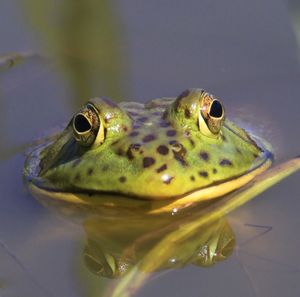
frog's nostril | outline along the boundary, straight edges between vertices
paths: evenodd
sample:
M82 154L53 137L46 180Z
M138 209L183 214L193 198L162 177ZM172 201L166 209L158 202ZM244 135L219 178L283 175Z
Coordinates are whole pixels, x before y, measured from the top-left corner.
M209 113L210 116L216 118L221 118L223 115L223 109L222 105L218 100L214 100L211 105Z
M90 131L92 127L89 120L84 115L80 113L81 114L77 114L74 119L74 127L78 133L84 133Z

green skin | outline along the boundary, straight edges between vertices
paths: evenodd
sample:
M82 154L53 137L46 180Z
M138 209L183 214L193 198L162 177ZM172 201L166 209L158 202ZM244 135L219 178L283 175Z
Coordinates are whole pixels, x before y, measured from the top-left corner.
M131 102L116 104L104 98L97 98L89 101L99 113L99 117L104 128L104 138L102 143L88 147L77 142L74 137L72 122L57 136L34 150L27 159L25 170L25 174L32 183L40 188L53 191L75 193L111 193L151 200L159 200L183 197L187 194L195 192L213 185L221 184L226 181L235 179L271 160L273 155L244 131L226 118L222 124L219 132L211 135L206 135L200 131L198 118L201 111L201 103L205 96L212 96L199 89L191 89L185 91L175 99L171 98L156 99L144 104Z

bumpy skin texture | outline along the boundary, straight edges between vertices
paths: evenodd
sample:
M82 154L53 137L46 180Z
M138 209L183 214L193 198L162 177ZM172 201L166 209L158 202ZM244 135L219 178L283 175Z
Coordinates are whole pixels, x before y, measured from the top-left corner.
M87 148L79 145L74 138L71 124L54 140L35 150L27 161L27 172L35 172L35 176L31 176L32 181L40 187L54 191L91 193L96 192L108 192L148 199L165 199L175 197L181 197L196 190L226 181L242 175L263 163L269 153L263 148L258 146L245 131L226 119L223 124L219 133L213 137L209 137L200 132L198 120L201 100L206 96L212 96L199 89L185 90L177 99L171 98L154 99L145 104L131 102L116 104L104 98L96 98L90 101L96 108L103 122L105 133L104 141L100 145ZM35 158L35 162L30 161Z

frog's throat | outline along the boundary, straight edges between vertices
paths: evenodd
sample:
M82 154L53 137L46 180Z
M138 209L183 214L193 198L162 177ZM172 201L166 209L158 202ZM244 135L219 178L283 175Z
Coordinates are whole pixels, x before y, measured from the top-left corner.
M273 159L271 154L264 162L247 173L220 183L214 184L204 188L197 189L181 197L174 197L173 199L163 200L153 200L153 201L131 197L101 193L94 193L91 198L88 193L75 193L52 191L38 187L38 186L32 183L29 184L29 188L32 194L41 200L49 200L53 199L72 203L89 205L92 207L115 207L138 208L150 213L176 212L178 210L203 201L213 199L222 196L242 187L264 171L272 164Z

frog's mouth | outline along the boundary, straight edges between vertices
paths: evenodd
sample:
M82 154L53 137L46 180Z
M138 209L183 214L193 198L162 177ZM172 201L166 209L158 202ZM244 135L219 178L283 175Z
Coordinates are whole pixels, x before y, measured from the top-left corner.
M28 179L29 188L32 194L39 199L50 201L54 199L60 201L86 205L93 207L125 207L130 209L134 209L138 208L150 213L172 212L173 210L184 208L191 205L223 196L242 187L270 167L273 161L273 154L267 150L262 153L260 160L250 169L246 173L223 180L218 181L204 187L195 189L182 195L175 196L162 200L158 200L151 197L143 197L129 196L125 194L110 192L97 192L74 191L74 193L68 192L58 191L52 188L47 187L39 178L34 178Z

